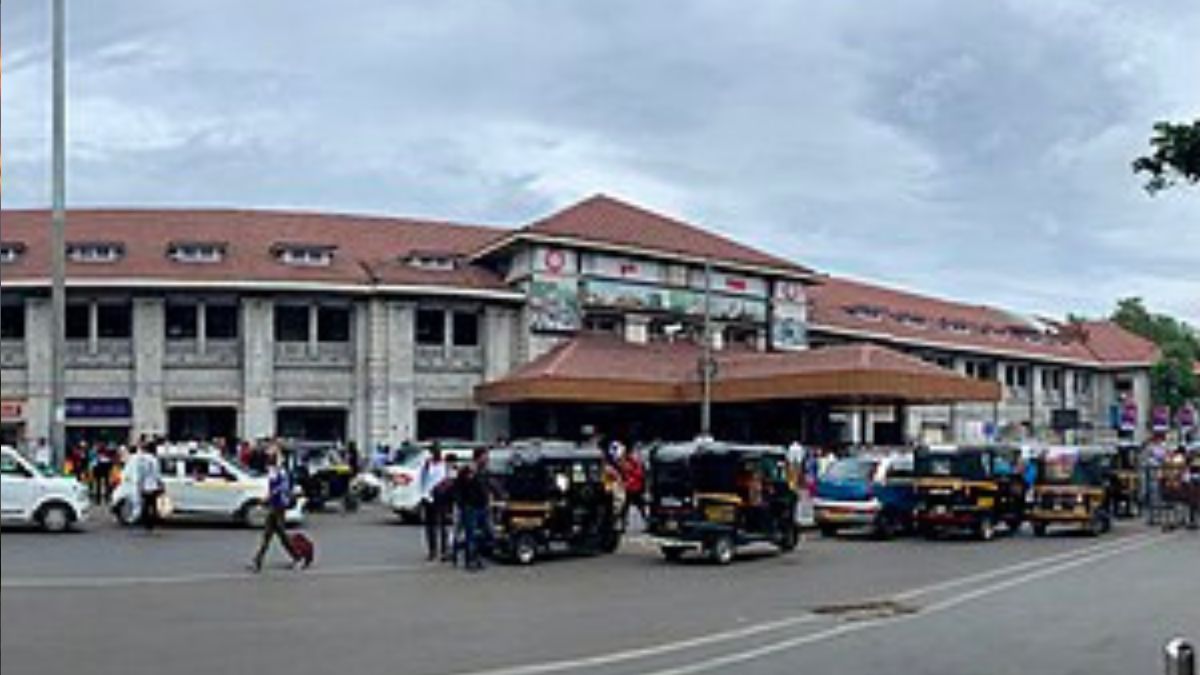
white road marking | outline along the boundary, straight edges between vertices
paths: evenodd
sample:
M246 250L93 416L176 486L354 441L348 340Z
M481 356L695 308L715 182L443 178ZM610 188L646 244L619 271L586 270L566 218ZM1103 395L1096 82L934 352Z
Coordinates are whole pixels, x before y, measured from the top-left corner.
M809 613L744 627L739 629L703 635L687 639L594 656L455 674L460 675L542 675L615 665L765 634L804 624L827 622L829 618ZM1070 567L1051 567L1040 570L1034 575L1047 575L1161 541L1161 536L1154 534L1143 534L1039 558L902 592L888 597L894 600L909 600L932 593L1067 560ZM841 625L811 635L772 644L760 649L774 648L767 654L838 636L847 632L862 630L896 620L889 618L866 622ZM669 670L647 675L677 675L720 667L714 660L692 666L701 670ZM956 605L943 602L930 606L942 611ZM928 614L928 609L901 618L913 619ZM715 660L719 661L739 656L735 654ZM980 592L974 591L966 595L975 596ZM732 661L749 660L756 656Z
M709 659L701 662L645 673L641 675L693 675L697 673L707 672L754 660L814 643L827 641L846 635L923 619L996 593L1126 553L1159 544L1173 537L1157 537L1148 539L1143 539L1081 558L1039 570L965 593L926 607L919 612L852 624L844 624L814 633L784 640L756 648Z

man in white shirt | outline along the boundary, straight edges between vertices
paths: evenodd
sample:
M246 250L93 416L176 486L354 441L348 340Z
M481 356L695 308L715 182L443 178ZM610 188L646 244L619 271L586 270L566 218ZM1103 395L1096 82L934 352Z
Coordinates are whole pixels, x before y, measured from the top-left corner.
M443 559L449 559L452 554L448 549L448 528L449 504L439 487L448 477L448 468L442 456L440 445L435 442L431 448L429 456L423 465L420 475L419 488L421 492L422 510L427 548L427 558L431 561L437 560L439 556Z
M152 532L159 518L158 507L158 501L164 491L164 486L154 444L149 444L138 453L137 484L142 504L142 524L147 532Z

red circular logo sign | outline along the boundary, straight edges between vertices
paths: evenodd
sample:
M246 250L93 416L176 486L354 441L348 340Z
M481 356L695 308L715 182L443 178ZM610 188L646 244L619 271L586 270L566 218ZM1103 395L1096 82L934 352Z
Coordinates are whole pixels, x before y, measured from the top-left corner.
M546 252L544 259L544 263L548 271L557 273L562 271L565 266L566 260L566 254L561 250L553 249Z

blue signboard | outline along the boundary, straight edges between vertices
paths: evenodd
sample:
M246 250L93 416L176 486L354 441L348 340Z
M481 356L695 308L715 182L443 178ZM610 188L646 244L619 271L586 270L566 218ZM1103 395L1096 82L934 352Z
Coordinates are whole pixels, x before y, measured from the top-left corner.
M128 419L132 417L132 408L131 401L127 398L67 398L66 403L66 419Z

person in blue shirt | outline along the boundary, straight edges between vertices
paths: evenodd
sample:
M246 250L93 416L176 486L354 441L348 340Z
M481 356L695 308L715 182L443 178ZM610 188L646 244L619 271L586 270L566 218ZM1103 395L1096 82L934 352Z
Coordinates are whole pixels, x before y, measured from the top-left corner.
M307 567L307 562L295 551L287 534L285 524L286 512L291 507L292 493L291 482L287 474L280 465L279 447L272 447L267 454L269 493L268 491L267 515L259 547L250 566L253 572L261 572L265 556L270 546L272 538L277 538L292 561L293 568Z

